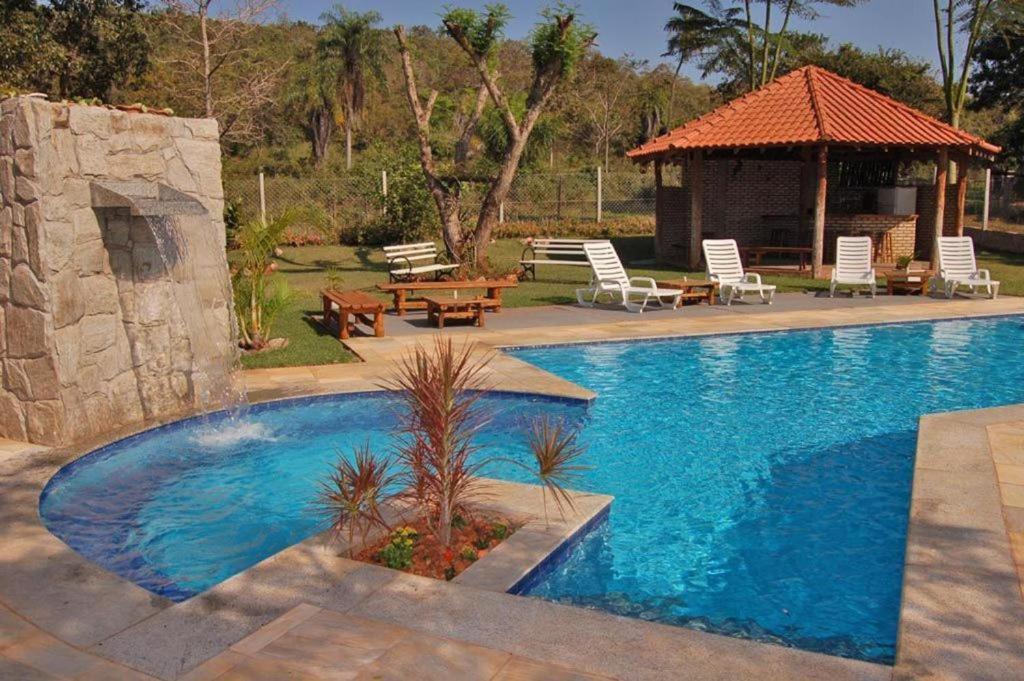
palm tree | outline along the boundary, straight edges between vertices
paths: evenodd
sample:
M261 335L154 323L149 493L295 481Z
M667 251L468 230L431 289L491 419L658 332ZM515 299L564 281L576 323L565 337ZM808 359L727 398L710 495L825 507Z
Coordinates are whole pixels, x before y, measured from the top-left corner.
M376 27L381 21L381 15L373 10L363 13L350 11L339 4L333 11L321 15L324 26L319 39L320 52L325 59L331 61L336 78L336 87L342 110L342 122L346 139L346 168L350 169L352 165L352 134L365 106L367 81L371 77L383 82L384 47L381 31Z
M333 61L324 58L317 48L302 53L301 58L294 64L295 76L289 79L289 86L285 94L285 105L294 116L301 121L301 125L311 146L312 157L315 165L319 167L326 158L332 137L336 129L336 116L338 112L338 99L336 89L337 76Z
M718 0L712 0L708 4L708 12L697 7L679 2L672 4L675 14L665 23L664 30L669 33L666 52L662 56L678 58L671 85L665 123L671 129L674 109L674 100L677 80L683 64L699 55L712 51L719 53L728 51L741 26L740 10L736 8L723 8Z

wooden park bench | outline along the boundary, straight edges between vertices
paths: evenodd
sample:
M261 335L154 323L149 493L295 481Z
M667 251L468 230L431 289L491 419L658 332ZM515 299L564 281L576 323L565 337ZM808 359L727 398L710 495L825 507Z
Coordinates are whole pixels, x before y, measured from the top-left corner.
M496 280L415 282L396 282L377 285L377 289L393 295L393 308L398 316L403 316L407 310L427 308L426 298L418 298L410 297L412 293L419 291L446 293L450 292L456 298L459 291L472 290L486 290L486 295L476 297L486 301L482 304L489 310L499 312L502 305L502 291L506 288L515 288L518 284L514 279Z
M589 267L590 264L582 246L590 240L584 239L571 239L539 238L533 240L523 251L519 263L522 267L525 275L532 274L536 280L536 266L541 265L557 265Z
M455 319L472 320L476 326L481 327L485 325L484 312L490 301L485 298L458 298L450 296L426 296L425 301L427 306L428 322L439 329L443 329L447 320Z
M366 293L359 291L338 291L331 289L326 289L321 291L323 306L323 318L322 322L329 330L331 319L336 320L338 327L338 339L346 339L350 337L350 317L352 330L354 330L356 321L372 327L374 336L379 337L384 337L384 323L383 319L384 303L380 300Z
M383 247L384 254L387 262L390 282L409 281L419 276L432 274L439 279L442 274L450 273L459 267L459 263L446 263L433 242L419 242L419 243L396 245Z

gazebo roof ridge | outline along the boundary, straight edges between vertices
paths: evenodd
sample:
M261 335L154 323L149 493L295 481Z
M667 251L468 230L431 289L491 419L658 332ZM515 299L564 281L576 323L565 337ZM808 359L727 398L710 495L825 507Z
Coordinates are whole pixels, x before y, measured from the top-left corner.
M761 147L804 146L832 143L849 146L907 147L960 149L972 154L991 156L998 152L1000 148L885 95L817 66L805 66L788 73L697 118L628 152L627 156L638 162L647 162L679 150L756 148Z

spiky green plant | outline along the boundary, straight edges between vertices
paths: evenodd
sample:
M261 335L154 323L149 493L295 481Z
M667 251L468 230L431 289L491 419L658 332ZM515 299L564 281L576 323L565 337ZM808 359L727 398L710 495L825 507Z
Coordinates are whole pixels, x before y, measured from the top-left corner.
M398 458L404 465L409 493L424 512L429 529L444 547L450 546L453 520L479 492L479 481L476 474L488 459L471 460L478 449L473 440L488 420L479 402L487 385L483 374L491 356L477 353L469 343L457 349L451 340L437 336L431 350L420 346L404 357L393 375L383 386L398 395L405 409L401 414L398 431L400 442L396 448Z
M578 480L582 471L589 467L577 463L585 452L585 448L577 442L578 430L567 427L564 421L544 416L533 422L527 436L529 448L534 458L535 468L532 469L541 485L545 523L548 524L547 497L550 493L564 521L566 506L575 512L575 503L572 495L567 488Z
M375 456L368 443L355 449L351 460L341 456L331 472L321 484L321 489L317 502L322 513L331 520L330 530L335 539L346 535L350 557L354 555L356 544L354 540L359 535L360 545L365 544L368 533L375 527L388 527L382 513L382 506L391 496L388 490L396 481L390 460Z

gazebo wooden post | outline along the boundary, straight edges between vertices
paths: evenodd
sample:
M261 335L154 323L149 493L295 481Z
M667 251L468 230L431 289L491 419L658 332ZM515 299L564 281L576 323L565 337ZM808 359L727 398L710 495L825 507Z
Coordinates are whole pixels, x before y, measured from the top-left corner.
M966 200L968 185L967 168L966 164L958 164L957 193L956 199L955 230L957 236L963 236L965 216Z
M828 149L826 144L817 148L816 163L816 187L814 211L814 226L812 246L812 278L821 278L823 264L824 238L827 191L827 171Z
M937 239L943 235L946 198L946 187L948 178L949 162L948 150L944 148L938 152L935 180L935 200L933 232L931 255L931 269L937 270L938 262Z
M691 226L688 259L688 264L691 271L696 271L699 266L701 254L701 247L703 236L703 151L697 150L692 156L689 166L690 178L690 208Z

